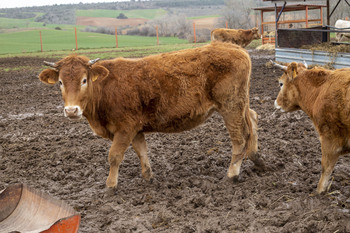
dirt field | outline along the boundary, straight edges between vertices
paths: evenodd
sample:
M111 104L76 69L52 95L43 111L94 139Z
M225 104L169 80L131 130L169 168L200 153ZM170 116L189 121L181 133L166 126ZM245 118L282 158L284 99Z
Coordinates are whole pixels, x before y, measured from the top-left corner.
M149 155L155 178L151 184L142 179L139 160L131 147L126 153L125 159L121 165L118 188L116 193L107 192L105 186L108 170L107 156L110 142L93 135L86 121L74 122L63 117L63 104L58 86L47 86L39 82L37 77L42 68L42 58L5 58L0 60L0 191L11 184L23 183L46 192L55 197L66 201L80 213L82 217L80 232L268 232L350 232L350 156L340 158L333 173L331 186L327 194L319 196L310 195L315 189L320 176L321 164L320 144L311 122L303 112L283 114L275 110L273 104L279 89L277 78L282 72L267 68L264 64L274 56L262 52L250 51L253 65L251 88L251 106L259 115L259 152L266 164L266 171L261 170L248 160L243 162L240 178L238 182L230 182L225 178L231 155L230 139L219 115L214 115L202 126L191 131L177 134L155 134L147 136Z

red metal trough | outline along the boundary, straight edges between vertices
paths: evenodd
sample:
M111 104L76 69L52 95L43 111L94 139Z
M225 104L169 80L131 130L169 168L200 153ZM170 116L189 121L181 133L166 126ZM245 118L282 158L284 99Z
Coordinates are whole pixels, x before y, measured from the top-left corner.
M80 215L64 201L58 200L40 191L34 189L22 184L18 184L9 187L0 192L0 233L16 232L27 233L41 232L46 233L77 233L80 223Z

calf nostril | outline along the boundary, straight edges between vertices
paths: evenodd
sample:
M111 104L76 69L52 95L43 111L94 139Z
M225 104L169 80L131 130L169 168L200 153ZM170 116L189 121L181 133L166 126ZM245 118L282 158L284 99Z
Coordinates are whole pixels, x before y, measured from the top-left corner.
M76 114L78 112L78 108L76 107L66 107L65 110L66 113L69 114Z

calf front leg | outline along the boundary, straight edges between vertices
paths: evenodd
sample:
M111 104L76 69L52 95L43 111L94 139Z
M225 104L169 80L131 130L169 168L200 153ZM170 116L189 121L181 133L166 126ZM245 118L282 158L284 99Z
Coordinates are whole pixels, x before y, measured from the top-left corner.
M142 174L145 180L149 181L151 180L153 176L152 171L150 164L149 159L147 155L147 147L144 134L142 133L140 133L136 135L132 142L132 145L138 156L140 160L142 170Z
M118 132L114 134L112 145L109 152L109 156L108 159L110 167L109 174L106 183L107 187L112 188L117 186L118 181L119 167L124 158L124 154L131 142L129 135Z

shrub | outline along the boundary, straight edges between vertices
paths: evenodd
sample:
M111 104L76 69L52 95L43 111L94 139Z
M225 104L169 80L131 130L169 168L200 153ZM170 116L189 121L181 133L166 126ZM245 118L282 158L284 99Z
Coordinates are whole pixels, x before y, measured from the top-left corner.
M128 18L124 13L120 13L119 16L115 17L118 19L128 19Z

